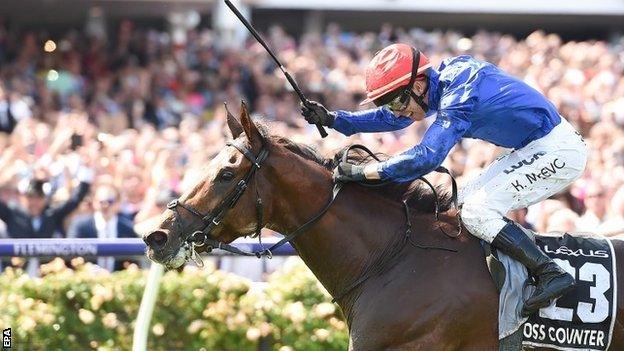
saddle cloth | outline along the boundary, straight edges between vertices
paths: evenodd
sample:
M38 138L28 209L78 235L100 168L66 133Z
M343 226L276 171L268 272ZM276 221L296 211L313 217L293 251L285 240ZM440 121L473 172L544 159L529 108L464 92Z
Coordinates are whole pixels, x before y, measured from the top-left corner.
M533 285L527 285L528 273L526 267L486 244L486 260L493 279L499 291L499 327L500 351L510 351L527 350L537 347L568 351L590 350L592 351L607 350L611 341L617 306L617 287L615 254L610 240L599 237L580 234L570 235L566 233L560 236L545 236L535 235L535 241L551 258L578 281L575 289L528 318L521 318L520 313L523 302L533 291Z

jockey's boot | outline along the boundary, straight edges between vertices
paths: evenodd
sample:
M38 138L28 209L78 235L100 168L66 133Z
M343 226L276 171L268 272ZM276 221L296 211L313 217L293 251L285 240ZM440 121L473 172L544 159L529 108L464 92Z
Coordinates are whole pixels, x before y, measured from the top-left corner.
M531 275L536 279L537 283L536 288L533 293L524 303L522 314L526 318L541 308L549 305L552 299L560 297L571 290L576 284L575 279L560 267L537 246L530 238L522 227L518 224L512 221L508 222L493 240L492 245L493 246L526 266Z

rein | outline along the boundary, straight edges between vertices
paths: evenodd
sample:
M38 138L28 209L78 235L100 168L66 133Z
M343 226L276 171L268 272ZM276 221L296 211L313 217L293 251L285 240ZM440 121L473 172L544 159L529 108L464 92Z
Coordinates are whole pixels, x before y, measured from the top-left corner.
M326 213L334 202L344 183L334 181L331 198L321 211L282 239L268 248L253 252L242 250L232 245L217 240L211 235L211 231L218 226L229 210L234 207L249 185L254 176L268 156L268 151L263 140L262 147L257 157L241 142L236 140L227 143L228 146L233 146L251 162L252 166L246 176L238 182L236 186L220 203L211 213L204 214L191 206L183 203L177 198L168 204L167 208L178 213L178 207L182 208L201 220L204 225L202 229L195 231L186 238L183 245L190 250L190 257L198 266L202 267L203 263L197 251L200 247L209 252L216 248L238 255L272 258L274 250L293 240L315 223ZM410 195L402 201L406 218L406 229L400 247L389 255L382 257L371 265L381 270L386 266L386 262L403 249L408 242L415 247L423 249L432 249L453 252L457 252L457 250L442 247L421 245L414 242L411 236L412 228L410 210L408 204ZM262 247L260 231L263 226L263 204L258 189L256 179L256 229L253 237L257 237ZM364 274L335 297L332 301L335 302L345 296L373 275L380 272L371 270ZM348 147L342 155L342 161L347 163L349 151L356 149L362 150L377 161L381 161L376 155L363 145L356 144ZM448 170L443 167L439 167L434 171L447 174L451 177L452 185L452 202L457 208L457 188L456 181ZM418 178L430 187L435 197L435 219L439 222L439 198L434 186L426 178ZM377 187L389 183L385 182L358 182L361 186L370 187ZM454 235L450 235L440 227L439 228L445 235L451 238L457 238L461 233L461 223L458 217L458 232ZM184 227L180 222L180 226Z
M458 190L457 184L455 179L448 169L442 166L439 166L433 171L446 174L450 177L452 186L451 201L456 209L458 208L458 200L457 196ZM439 222L439 215L440 211L439 198L438 194L434 186L425 177L420 177L417 179L424 182L431 190L435 199L434 206L434 212L435 220ZM355 144L348 147L342 155L342 162L348 162L348 152L354 149L358 149L365 152L376 161L381 162L381 160L369 149L365 146L359 144ZM438 227L442 233L451 238L456 238L460 236L462 232L461 222L458 215L457 218L457 234L452 235L448 233L441 227ZM363 181L357 183L366 187L377 187L387 185L391 181L379 181L377 182ZM410 195L402 201L409 216L409 208L406 202L410 199ZM407 219L409 227L411 226L409 217Z
M225 197L213 212L206 215L188 205L184 204L177 199L170 202L166 208L177 212L177 207L181 207L196 217L200 218L204 226L201 230L195 231L185 239L184 245L191 251L190 257L198 266L203 267L203 262L197 252L197 248L202 247L207 253L216 248L238 255L273 258L273 251L294 239L321 218L330 209L344 183L334 183L331 199L319 213L279 241L268 248L253 252L242 250L232 245L217 240L209 233L218 225L230 209L234 207L248 186L256 171L261 168L261 164L268 157L268 152L263 142L263 147L257 157L240 142L233 141L226 144L229 146L233 146L252 162L252 167L245 177L237 184L236 188ZM263 226L263 205L256 182L256 231L252 237L257 237L262 246L260 231Z
M406 227L404 235L399 246L389 254L380 256L377 260L368 266L374 268L366 271L359 278L350 284L334 297L331 302L335 303L346 296L369 278L391 268L385 264L397 254L402 251L406 244L408 243L414 247L427 250L439 250L457 253L457 250L438 246L428 246L416 243L412 237L412 226L410 209L408 205L411 195L408 195L402 202L406 219ZM457 186L456 181L448 169L441 166L434 170L437 172L448 174L451 179L452 185L451 201L456 209L458 207L457 192ZM349 150L359 149L365 152L371 157L377 161L381 161L375 154L366 147L357 143L348 147L342 156L342 161L347 163ZM439 222L439 198L434 186L425 177L420 177L419 179L429 186L435 197L435 220ZM457 215L458 227L457 234L452 235L448 233L441 227L438 227L442 233L451 238L457 238L462 233L461 221ZM372 182L357 182L361 185L368 187L377 187L385 185L390 181Z

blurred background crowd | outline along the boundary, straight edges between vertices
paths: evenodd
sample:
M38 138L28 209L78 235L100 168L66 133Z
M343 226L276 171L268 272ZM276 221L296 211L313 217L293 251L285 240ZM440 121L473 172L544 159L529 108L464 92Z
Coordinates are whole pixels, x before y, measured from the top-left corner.
M185 190L197 177L200 170L224 145L228 137L223 101L236 111L241 98L248 102L255 117L268 121L271 132L314 146L328 158L346 144L361 143L378 152L395 154L418 143L430 120L397 132L357 135L347 138L333 131L325 140L300 116L299 101L262 47L251 39L239 50L218 45L213 30L200 27L189 31L183 45L172 39L169 33L123 20L113 35L77 30L53 37L44 31L16 31L0 23L0 216L3 222L0 237L16 238L85 237L115 238L136 236L132 226L160 213L166 203ZM365 66L376 51L394 41L411 44L427 54L435 66L449 56L467 54L494 63L544 93L585 138L591 151L585 175L562 194L509 216L538 231L587 231L611 236L624 233L624 53L624 37L617 36L608 41L563 41L558 35L536 31L523 38L480 30L470 37L454 31L405 30L388 24L373 32L351 33L332 23L321 33L292 36L276 25L263 34L308 96L333 109L356 110L363 95ZM451 152L444 165L453 171L462 185L505 150L467 138ZM112 270L114 262L102 260L100 264Z

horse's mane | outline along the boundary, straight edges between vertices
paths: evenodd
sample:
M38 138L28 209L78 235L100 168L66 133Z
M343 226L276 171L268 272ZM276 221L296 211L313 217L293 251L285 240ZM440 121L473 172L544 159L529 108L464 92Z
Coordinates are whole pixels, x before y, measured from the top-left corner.
M436 199L434 194L428 186L418 179L412 182L398 183L391 183L378 187L368 188L368 191L374 191L381 195L394 201L401 201L408 199L408 206L415 211L422 213L433 213L435 210L435 203ZM270 140L307 160L313 161L328 170L333 170L341 160L343 155L347 148L343 148L332 158L325 158L312 146L305 144L296 143L284 137L269 134L267 126L257 123L257 127L264 138ZM437 186L436 189L440 213L450 209L452 203L451 196L444 186ZM353 150L349 154L348 160L356 164L365 164L371 161L372 157L357 150ZM378 154L376 156L383 160L388 158L388 155Z

